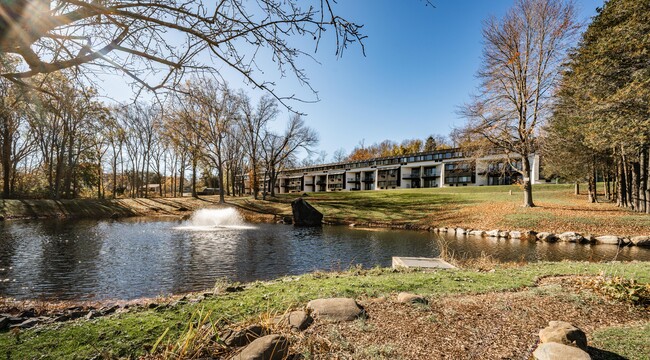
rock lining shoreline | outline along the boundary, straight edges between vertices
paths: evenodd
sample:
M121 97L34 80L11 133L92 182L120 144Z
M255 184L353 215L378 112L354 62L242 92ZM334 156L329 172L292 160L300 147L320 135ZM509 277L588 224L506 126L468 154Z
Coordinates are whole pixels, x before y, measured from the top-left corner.
M583 234L571 231L558 234L549 232L539 232L531 230L521 231L513 231L496 229L490 230L471 229L450 227L437 227L425 225L411 224L398 224L375 222L369 222L365 223L352 223L348 224L349 227L358 228L383 228L397 230L405 230L426 231L430 232L452 234L458 236L470 236L486 238L508 239L547 242L564 242L597 245L606 245L629 246L650 247L650 235L628 236ZM325 223L329 225L345 225L340 223Z

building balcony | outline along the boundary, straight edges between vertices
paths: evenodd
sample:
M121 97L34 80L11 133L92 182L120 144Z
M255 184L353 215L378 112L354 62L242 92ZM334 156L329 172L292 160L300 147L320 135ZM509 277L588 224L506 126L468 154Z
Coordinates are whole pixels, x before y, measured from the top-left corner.
M326 181L317 181L316 184L319 185L326 185Z
M361 181L361 179L357 178L358 179L350 178L352 179L347 179L347 183L360 183Z
M425 178L435 178L440 177L440 174L436 173L425 173L420 177Z
M372 182L374 183L375 179L373 178L365 178L361 181L365 183Z
M406 174L402 176L402 179L418 179L420 178L420 174L418 173L416 174Z

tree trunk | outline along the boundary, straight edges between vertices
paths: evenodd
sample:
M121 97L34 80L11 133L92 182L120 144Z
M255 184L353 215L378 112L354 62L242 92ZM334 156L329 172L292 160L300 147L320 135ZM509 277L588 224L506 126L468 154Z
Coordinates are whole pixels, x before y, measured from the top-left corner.
M193 156L192 161L192 180L191 184L192 188L191 193L192 191L192 197L197 198L198 196L196 191L197 167L197 160L196 156Z
M522 156L522 161L523 183L524 196L523 203L523 207L535 207L533 200L531 179L530 176L530 162L528 156Z
M632 194L632 205L634 211L638 212L640 207L640 180L641 182L640 175L640 166L639 162L635 162L630 164L630 169L632 173L631 180L632 190L631 188Z
M10 186L11 178L11 171L12 167L11 160L12 146L11 142L13 137L11 133L10 128L9 120L5 117L3 117L3 123L4 121L2 140L3 138L2 149L2 162L3 184L3 198L9 198L11 195L11 190Z
M609 201L611 200L610 179L609 169L607 167L603 167L603 184L605 196L605 198Z
M180 197L182 198L184 194L184 183L185 167L184 158L181 162L180 175L179 182L179 186L178 186Z
M224 167L221 161L222 160L219 160L218 169L218 173L219 193L219 203L224 205L225 201L225 195L224 182L223 167Z
M263 180L263 190L262 194L263 200L266 200L267 188L267 183L266 179L268 175L268 173L269 172L265 171Z
M617 207L627 207L627 202L626 193L627 195L626 186L625 173L623 163L623 159L622 155L618 155L620 156L616 156L616 166L617 170L616 179L616 185Z
M574 187L574 194L576 195L580 195L580 186L579 181L576 181Z
M639 188L640 198L640 206L639 211L645 213L647 212L647 204L648 200L646 192L647 187L648 183L648 151L645 146L640 153L640 184Z

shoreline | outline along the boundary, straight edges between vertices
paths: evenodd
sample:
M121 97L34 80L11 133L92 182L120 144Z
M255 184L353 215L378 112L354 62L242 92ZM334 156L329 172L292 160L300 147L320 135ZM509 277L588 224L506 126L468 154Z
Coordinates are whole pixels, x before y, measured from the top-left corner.
M284 224L284 218L292 216L286 212L270 206L287 203L267 201L265 207L245 197L230 197L224 205L213 200L219 196L204 196L199 198L186 197L176 198L101 199L50 200L46 199L30 200L0 200L0 221L23 220L70 219L116 219L146 217L155 218L167 218L185 220L196 210L207 208L234 208L239 211L245 221L252 223L273 223ZM402 221L357 221L325 216L323 220L324 225L353 227L358 228L424 231L468 236L489 237L527 241L567 242L596 245L609 245L650 247L650 230L647 234L624 235L607 233L601 234L583 233L575 231L556 233L544 230L540 231L531 229L523 230L481 229L459 226L449 227L424 224L419 220L409 223ZM15 212L7 214L8 210Z
M219 334L230 329L245 328L260 321L271 329L276 329L273 324L264 322L293 309L300 309L309 301L321 296L356 298L369 313L369 318L344 325L334 325L341 331L362 336L356 338L359 346L372 339L364 340L363 334L373 329L381 332L382 318L399 319L403 310L415 319L420 319L419 326L441 326L434 319L446 319L443 323L458 331L468 324L490 324L481 317L471 317L464 322L452 321L457 315L448 307L453 306L463 310L466 305L486 303L485 298L509 305L516 304L530 306L530 299L542 297L530 311L540 311L535 327L558 316L566 316L565 310L573 309L579 296L586 303L573 310L574 321L589 313L581 310L593 310L592 306L600 306L603 311L611 309L627 316L619 326L638 326L634 319L646 325L650 319L642 306L634 305L632 314L622 299L600 301L595 295L588 295L571 284L585 285L621 278L636 280L643 284L650 282L650 268L646 263L632 262L544 262L523 264L494 264L489 268L467 268L450 271L425 272L414 270L396 271L388 268L354 269L338 272L312 273L244 284L222 284L219 289L166 299L153 299L153 305L143 303L136 305L131 301L128 307L87 309L72 309L71 319L30 325L34 327L19 331L21 341L17 343L12 331L0 331L0 349L8 345L16 358L31 358L33 354L46 354L55 358L68 358L73 354L88 357L107 349L123 355L131 354L137 358L148 353L151 345L165 335L164 343L174 343L183 336L190 315L205 312L213 313L214 328ZM434 304L430 307L401 305L394 300L397 294L404 291L422 295ZM505 318L508 324L518 327L516 331L527 337L526 344L535 342L517 316ZM322 336L330 333L328 325L317 323L305 336ZM493 316L501 318L509 308L489 306L481 311L493 311ZM231 355L239 349L230 347L218 348L218 354ZM302 350L301 335L287 335L295 341L296 351ZM592 330L608 328L592 319L588 324ZM387 326L405 331L408 321L403 324L391 323ZM610 315L610 321L619 323L618 315ZM364 324L372 324L373 328L366 328ZM465 344L474 343L468 339Z

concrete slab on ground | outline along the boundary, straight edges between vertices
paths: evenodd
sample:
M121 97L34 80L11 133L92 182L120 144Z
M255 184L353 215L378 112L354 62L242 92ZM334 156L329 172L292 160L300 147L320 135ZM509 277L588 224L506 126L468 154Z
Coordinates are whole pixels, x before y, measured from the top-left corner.
M392 267L395 268L401 267L406 268L412 268L435 269L455 269L456 267L440 258L409 257L392 257Z

